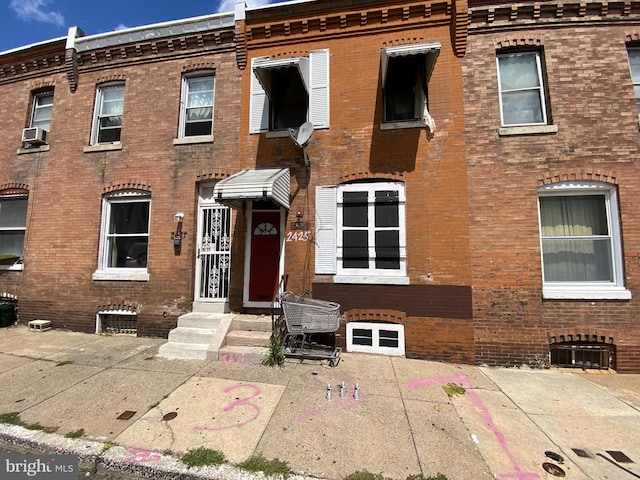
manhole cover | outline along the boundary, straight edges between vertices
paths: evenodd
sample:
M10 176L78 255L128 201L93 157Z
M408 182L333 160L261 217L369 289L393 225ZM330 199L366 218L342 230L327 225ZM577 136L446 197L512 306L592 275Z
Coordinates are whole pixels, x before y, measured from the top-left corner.
M175 412L170 412L166 414L163 416L163 420L168 421L173 419L177 417L177 412L173 411Z
M546 462L542 464L543 469L548 473L549 473L557 477L565 477L565 473L563 469L560 467L554 464L547 462Z
M124 420L128 420L132 418L137 412L135 411L125 411L117 417L117 419Z
M552 451L545 451L545 455L546 457L559 463L563 463L565 461L564 460L562 456Z
M577 456L585 458L592 458L590 454L587 452L585 450L576 448L572 448L573 451Z

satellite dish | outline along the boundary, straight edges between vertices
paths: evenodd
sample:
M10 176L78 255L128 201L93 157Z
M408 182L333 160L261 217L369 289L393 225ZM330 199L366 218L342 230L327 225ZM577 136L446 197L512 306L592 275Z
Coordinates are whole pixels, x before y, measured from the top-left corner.
M306 147L314 131L314 127L312 122L308 121L304 123L297 129L290 128L289 131L290 136L296 146L303 149L304 160L305 162L305 166L309 166L309 161L306 150Z

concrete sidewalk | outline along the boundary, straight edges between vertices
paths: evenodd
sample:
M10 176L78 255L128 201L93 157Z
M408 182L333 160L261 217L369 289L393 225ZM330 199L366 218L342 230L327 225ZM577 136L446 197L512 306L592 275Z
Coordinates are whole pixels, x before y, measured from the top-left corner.
M225 361L168 360L154 356L165 340L124 336L104 336L54 330L38 333L19 326L0 329L0 413L19 412L22 422L57 429L54 435L13 426L0 425L0 437L34 445L55 444L55 451L66 451L132 469L146 469L171 478L188 471L176 458L190 449L205 447L222 451L230 466L189 470L196 478L249 478L231 466L259 453L267 458L285 460L298 476L338 479L363 470L400 480L422 473L426 477L443 473L449 480L555 478L563 470L570 479L640 479L640 375L587 374L553 370L540 371L475 367L380 356L345 353L335 369L316 361L288 361L283 369L245 363L242 357L227 357ZM465 389L449 397L444 388L452 383ZM83 430L83 438L72 440L63 436ZM544 456L548 450L563 457L563 462ZM116 445L105 451L104 444Z

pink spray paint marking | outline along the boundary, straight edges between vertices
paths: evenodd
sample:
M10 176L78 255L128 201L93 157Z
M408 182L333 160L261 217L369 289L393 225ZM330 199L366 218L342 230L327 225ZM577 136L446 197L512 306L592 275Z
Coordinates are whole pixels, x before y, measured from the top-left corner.
M501 478L511 478L519 480L523 480L540 479L539 473L531 472L524 472L513 454L509 449L506 438L496 425L487 407L482 401L475 391L473 391L466 375L462 374L448 377L427 378L413 381L407 383L406 387L411 390L426 385L439 385L451 383L457 383L463 386L467 391L467 396L471 401L474 406L479 412L482 420L494 436L504 453L510 461L514 471L509 473L502 473L498 475Z
M225 425L218 427L196 426L192 428L197 431L218 431L244 427L259 418L261 412L261 408L251 400L255 398L261 393L261 389L257 385L244 383L239 384L226 387L223 391L224 393L228 393L238 389L248 389L252 392L251 394L242 398L239 398L225 406L223 410L225 412L230 412L237 408L248 407L250 412L254 412L252 416L245 421Z
M246 354L236 355L237 354L226 353L222 353L219 360L228 363L244 365L248 362L247 361Z
M125 460L125 464L142 464L159 461L161 459L161 455L156 453L141 449L129 448L127 452L129 456Z

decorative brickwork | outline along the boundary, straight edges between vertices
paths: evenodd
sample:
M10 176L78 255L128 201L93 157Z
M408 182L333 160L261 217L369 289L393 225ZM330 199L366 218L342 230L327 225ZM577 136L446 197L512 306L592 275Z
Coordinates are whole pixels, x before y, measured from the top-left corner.
M596 329L582 331L578 330L561 329L561 330L547 332L549 343L550 344L582 342L595 343L601 343L615 345L616 343L616 334L615 332Z
M126 79L126 75L124 73L114 72L110 72L97 78L96 84L101 84L111 82L118 82L122 81L123 83Z
M404 172L390 172L382 173L366 171L358 171L360 172L343 173L341 174L337 183L345 183L354 181L358 180L375 179L384 179L398 181L404 181Z
M121 301L107 301L100 304L96 306L96 312L104 312L123 311L127 311L133 313L140 313L140 306L136 302L132 302L127 300L123 300Z
M345 313L346 322L363 321L389 323L395 323L404 324L406 320L406 313L401 311L391 310L377 310L353 309Z
M187 73L204 70L209 71L215 71L215 62L194 62L183 66L182 71L183 73Z
M564 172L548 173L538 178L538 186L543 186L556 183L567 182L585 181L594 182L594 181L613 184L617 184L617 180L616 175L612 172L603 172L598 169L591 171L579 170Z
M103 194L106 194L118 191L129 190L145 191L150 192L152 187L146 182L137 180L130 180L126 182L115 183L108 185L103 188Z
M15 183L7 183L3 184L0 184L0 194L5 195L10 195L29 194L29 186L25 184Z

